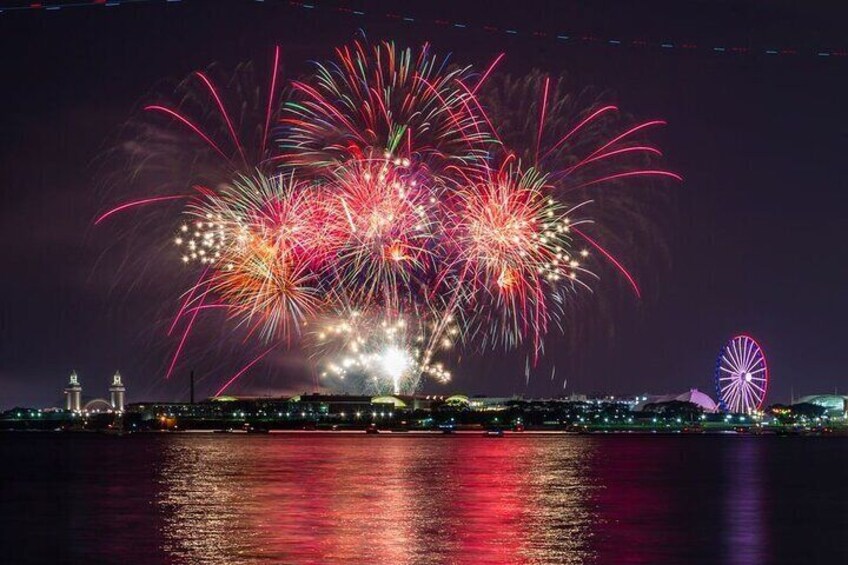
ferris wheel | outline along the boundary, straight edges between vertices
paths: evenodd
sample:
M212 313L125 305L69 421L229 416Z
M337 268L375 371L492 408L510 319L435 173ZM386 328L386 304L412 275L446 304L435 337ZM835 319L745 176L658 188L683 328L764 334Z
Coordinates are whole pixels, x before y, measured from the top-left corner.
M733 413L750 413L758 410L762 407L768 387L768 368L763 350L753 337L742 334L729 340L718 355L715 372L716 391L721 409Z

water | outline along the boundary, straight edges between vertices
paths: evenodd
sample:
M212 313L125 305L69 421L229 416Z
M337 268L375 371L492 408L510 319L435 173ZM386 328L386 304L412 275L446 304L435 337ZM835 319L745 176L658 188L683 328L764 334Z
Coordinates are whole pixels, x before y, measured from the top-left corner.
M719 436L541 436L526 434L507 437L320 434L301 433L258 436L222 434L173 434L120 437L62 434L0 434L0 563L387 563L612 563L678 564L699 563L848 563L848 439Z

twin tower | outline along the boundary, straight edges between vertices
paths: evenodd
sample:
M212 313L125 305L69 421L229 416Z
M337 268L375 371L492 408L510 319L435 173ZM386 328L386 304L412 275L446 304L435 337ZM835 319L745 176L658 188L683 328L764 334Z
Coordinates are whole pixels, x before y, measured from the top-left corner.
M68 385L64 388L66 410L76 412L82 411L82 386L80 385L77 373L74 371L70 374ZM114 412L123 412L125 407L125 386L123 385L120 373L116 372L109 388L110 398L108 402ZM98 402L95 400L86 405Z

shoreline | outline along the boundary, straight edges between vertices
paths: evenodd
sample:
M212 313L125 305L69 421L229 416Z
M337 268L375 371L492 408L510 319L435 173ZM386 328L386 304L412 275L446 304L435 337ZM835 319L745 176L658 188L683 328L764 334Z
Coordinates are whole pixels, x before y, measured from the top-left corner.
M507 438L558 436L633 436L676 437L680 436L741 437L837 437L848 438L848 430L816 431L778 431L774 430L758 431L714 430L699 431L665 430L588 430L584 431L562 430L489 431L479 430L455 430L448 432L440 430L405 430L401 431L388 429L375 432L363 429L351 430L269 430L255 432L239 429L228 430L216 429L116 431L92 430L49 430L27 429L0 429L0 436L7 434L13 435L22 434L88 436L111 436L115 437L136 436L194 435L251 436L318 436L322 437L343 436L431 437L468 437Z

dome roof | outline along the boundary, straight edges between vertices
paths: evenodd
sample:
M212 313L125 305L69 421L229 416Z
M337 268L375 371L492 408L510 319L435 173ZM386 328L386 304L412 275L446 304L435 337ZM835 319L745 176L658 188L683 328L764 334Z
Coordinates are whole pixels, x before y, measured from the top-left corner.
M718 407L711 397L697 389L690 389L689 391L679 394L657 395L648 395L647 399L637 404L633 410L642 411L646 405L675 401L686 402L694 404L702 408L706 412L718 412Z
M468 404L469 400L468 396L461 394L455 394L450 396L443 401L447 404Z
M704 393L696 389L691 389L690 391L679 396L676 400L684 400L700 406L704 411L711 412L717 411L718 407L711 397Z
M819 395L811 395L805 396L797 400L794 404L800 404L807 403L822 407L829 411L842 412L848 408L848 396L845 396L833 394L823 394Z
M378 396L371 399L371 404L392 404L396 408L404 408L407 406L405 402L399 398L395 396Z

